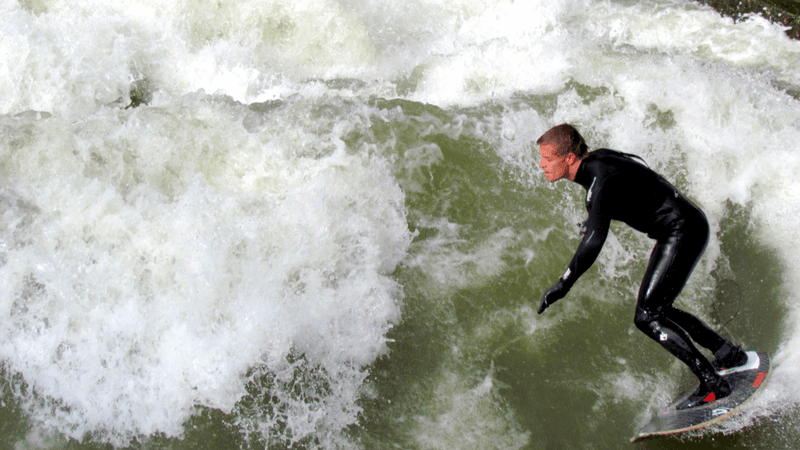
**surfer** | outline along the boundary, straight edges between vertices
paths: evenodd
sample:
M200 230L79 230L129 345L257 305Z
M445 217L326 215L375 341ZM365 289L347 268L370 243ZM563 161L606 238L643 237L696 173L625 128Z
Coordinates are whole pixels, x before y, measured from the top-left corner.
M608 235L611 220L621 221L656 240L638 296L634 320L636 327L688 366L700 381L699 388L677 409L685 409L705 404L729 395L732 389L717 372L720 368L736 367L747 363L747 356L740 346L733 344L714 331L697 317L674 307L673 303L685 284L706 247L709 234L709 225L704 213L661 176L650 169L633 155L606 149L589 152L583 138L575 128L568 124L562 124L549 130L537 140L541 160L540 165L550 183L566 178L583 186L587 192L585 202L589 218L581 225L583 237L565 273L542 297L538 313L542 313L556 301L566 296L576 281L596 260ZM699 351L692 341L712 351L716 360L712 363Z

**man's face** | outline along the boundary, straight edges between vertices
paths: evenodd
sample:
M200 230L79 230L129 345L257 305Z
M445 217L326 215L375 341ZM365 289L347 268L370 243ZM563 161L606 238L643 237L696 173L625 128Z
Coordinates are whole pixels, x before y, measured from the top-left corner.
M556 145L546 143L539 146L539 152L541 156L540 166L544 171L546 179L551 183L564 178L568 178L568 162L569 154L565 157L557 155L557 149Z

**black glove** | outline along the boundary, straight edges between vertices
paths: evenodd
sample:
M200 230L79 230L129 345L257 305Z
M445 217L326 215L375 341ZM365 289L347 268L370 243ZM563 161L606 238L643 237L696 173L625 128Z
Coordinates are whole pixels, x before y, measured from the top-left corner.
M559 280L543 294L538 313L538 314L542 314L548 307L557 301L565 297L571 288L571 286L566 283L560 277Z

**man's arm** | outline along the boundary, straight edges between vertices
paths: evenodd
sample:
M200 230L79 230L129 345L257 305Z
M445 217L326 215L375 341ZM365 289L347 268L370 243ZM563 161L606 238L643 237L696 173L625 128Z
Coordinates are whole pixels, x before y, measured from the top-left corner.
M580 276L591 267L596 260L608 236L611 220L603 210L601 189L597 189L589 209L589 217L586 223L586 231L564 275L543 295L538 312L540 314L548 307L566 295Z

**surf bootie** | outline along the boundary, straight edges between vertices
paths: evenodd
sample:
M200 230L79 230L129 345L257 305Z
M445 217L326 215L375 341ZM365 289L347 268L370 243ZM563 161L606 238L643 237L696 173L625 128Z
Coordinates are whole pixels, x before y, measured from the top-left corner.
M730 384L722 377L717 377L714 381L702 382L696 391L675 408L678 410L683 410L693 408L707 404L728 396L731 392Z
M748 356L741 346L735 346L726 342L723 346L714 353L715 359L712 364L717 372L722 371L720 370L730 369L741 366L748 362Z

